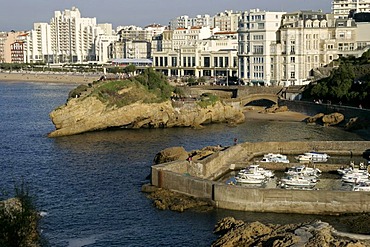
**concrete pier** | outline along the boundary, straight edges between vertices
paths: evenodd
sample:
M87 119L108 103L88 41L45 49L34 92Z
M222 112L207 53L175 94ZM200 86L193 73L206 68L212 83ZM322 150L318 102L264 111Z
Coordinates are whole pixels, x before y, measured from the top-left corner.
M214 154L200 161L180 161L157 165L152 167L152 185L182 193L191 196L213 200L216 207L234 210L262 212L272 212L310 214L326 214L333 215L347 213L357 213L370 212L370 192L338 191L316 190L308 191L296 190L247 188L247 187L228 185L216 181L217 178L229 171L231 164L245 164L256 156L260 156L266 153L278 153L294 155L314 150L332 155L355 156L362 155L363 151L370 148L370 142L364 141L321 141L319 142L275 142L253 143L241 143Z

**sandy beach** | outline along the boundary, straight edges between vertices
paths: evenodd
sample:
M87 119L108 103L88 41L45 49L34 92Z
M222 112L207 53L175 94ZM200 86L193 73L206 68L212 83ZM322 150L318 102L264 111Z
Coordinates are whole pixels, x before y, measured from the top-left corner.
M252 119L253 120L261 120L282 121L288 121L301 122L305 120L309 116L302 113L290 111L281 112L273 113L263 113L261 112L263 108L259 108L254 108L245 110L244 112L247 121Z
M99 79L101 75L88 75L78 74L46 73L23 73L14 72L10 73L0 73L0 81L19 82L23 81L36 82L46 82L55 83L59 82L62 83L85 84L90 83Z

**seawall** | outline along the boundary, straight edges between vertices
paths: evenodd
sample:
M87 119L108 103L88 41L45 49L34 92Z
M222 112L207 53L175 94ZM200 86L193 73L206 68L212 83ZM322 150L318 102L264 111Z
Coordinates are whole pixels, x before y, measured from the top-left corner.
M370 109L361 109L357 107L344 106L340 105L330 104L317 104L313 102L303 101L293 100L295 101L285 100L280 99L278 103L280 107L281 106L286 106L292 111L300 112L308 115L312 116L318 113L330 114L331 113L338 112L344 115L347 121L351 118L358 117L366 121L370 122Z
M242 143L231 147L225 150L214 154L201 161L194 161L190 163L186 161L181 161L152 166L152 185L163 188L175 191L188 195L212 200L216 207L234 210L262 212L276 212L310 214L331 214L354 213L370 212L370 192L336 191L314 190L310 191L275 189L259 189L228 185L216 181L215 179L221 175L229 171L231 164L240 163L246 163L256 156L271 152L279 152L283 154L297 154L313 150L324 152L333 155L361 155L364 150L370 148L370 142L364 141L346 141L342 142L328 141L322 142L276 142L254 143Z

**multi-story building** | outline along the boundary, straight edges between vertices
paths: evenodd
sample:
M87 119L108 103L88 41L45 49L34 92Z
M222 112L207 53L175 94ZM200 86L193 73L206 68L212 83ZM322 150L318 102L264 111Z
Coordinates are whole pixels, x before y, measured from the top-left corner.
M223 12L217 13L213 18L213 27L217 27L221 30L219 31L228 31L235 32L238 30L238 26L239 20L241 16L241 12L235 12L231 10L230 11L226 10Z
M174 19L173 19L169 22L169 26L171 30L175 30L179 28L186 28L191 27L191 23L192 24L190 19L189 16L185 15L177 17Z
M258 9L252 9L248 12L241 13L240 25L238 31L239 48L238 49L239 66L238 75L243 80L248 83L266 85L270 85L273 77L276 50L271 49L276 42L276 34L279 29L282 16L286 12L274 12L262 11Z
M203 15L198 15L194 18L191 18L190 21L190 26L200 26L198 27L207 26L214 27L213 24L213 17L207 14Z
M13 31L11 32L4 32L0 33L0 62L7 63L12 63L12 61L21 62L25 62L25 59L23 54L21 59L19 52L24 50L24 46L25 46L24 42L27 35L27 33L23 32L17 32Z
M237 32L218 32L219 30L215 28L203 27L193 27L191 28L179 28L170 32L164 33L165 35L159 43L163 41L163 45L156 45L161 48L153 53L153 66L158 70L169 76L194 76L198 77L207 76L216 76L237 75Z
M5 63L5 44L7 37L7 32L0 32L0 63Z
M64 63L69 62L74 63L78 62L81 63L85 61L94 60L96 55L92 53L94 41L97 35L96 30L97 29L96 18L82 18L79 10L75 6L70 10L66 10L62 12L58 11L55 11L55 16L50 20L51 32L51 40L54 62L60 62Z
M51 36L50 25L46 23L34 23L34 27L29 33L25 42L25 55L26 59L25 59L27 63L40 63L44 62L47 63L51 63L54 61L51 43Z
M333 0L332 3L332 12L336 18L348 18L349 14L353 12L359 13L362 12L370 12L370 0Z

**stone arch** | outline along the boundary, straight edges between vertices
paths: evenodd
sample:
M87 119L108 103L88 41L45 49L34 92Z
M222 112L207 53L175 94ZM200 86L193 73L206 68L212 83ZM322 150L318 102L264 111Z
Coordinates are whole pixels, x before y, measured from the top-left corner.
M242 105L244 106L254 101L261 100L267 100L272 102L276 104L278 103L278 95L272 94L252 94L247 96L246 96L241 99Z

